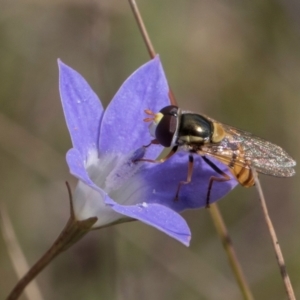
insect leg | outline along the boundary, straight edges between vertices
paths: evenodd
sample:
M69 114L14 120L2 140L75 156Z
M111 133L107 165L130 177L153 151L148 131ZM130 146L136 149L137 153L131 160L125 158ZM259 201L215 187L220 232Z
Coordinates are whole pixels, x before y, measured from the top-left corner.
M214 181L220 182L224 182L229 180L231 179L229 175L228 175L217 167L215 164L206 157L204 156L202 156L202 157L207 164L215 171L219 174L223 176L224 177L221 177L211 176L210 179L207 193L206 204L206 208L209 208L210 202L209 204L212 186Z
M178 185L177 191L175 197L175 201L179 200L178 199L179 193L182 186L182 185L187 184L191 182L193 170L194 158L192 154L189 154L189 158L188 169L187 179L184 181L180 181Z
M166 157L163 158L158 160L147 159L143 158L135 160L134 162L144 161L145 162L157 163L161 163L165 161L175 154L178 149L178 146L177 145L173 147ZM152 143L148 144L151 145L151 144Z
M159 144L159 143L156 139L152 139L154 140L151 140L149 144L142 146L145 148L147 148L153 144Z

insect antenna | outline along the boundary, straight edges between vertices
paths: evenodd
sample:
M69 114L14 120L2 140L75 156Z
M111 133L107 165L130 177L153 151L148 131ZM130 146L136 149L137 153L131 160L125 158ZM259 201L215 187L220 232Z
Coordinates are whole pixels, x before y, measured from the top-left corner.
M142 120L145 122L149 122L154 121L155 117L155 113L149 109L147 109L143 111L148 115L152 116L153 117L148 117Z

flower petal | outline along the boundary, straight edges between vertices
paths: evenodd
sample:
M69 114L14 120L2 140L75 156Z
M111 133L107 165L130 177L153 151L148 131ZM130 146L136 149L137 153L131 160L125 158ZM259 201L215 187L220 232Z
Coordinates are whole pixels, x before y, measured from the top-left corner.
M85 167L85 165L83 157L79 150L72 148L67 153L66 158L68 165L70 169L70 173L74 176L97 190L102 193L104 191L97 186L96 186L90 178Z
M70 168L70 173L80 180L75 192L73 202L76 217L80 220L83 220L92 217L98 217L98 220L93 227L97 227L109 224L125 216L139 220L158 229L188 246L189 244L191 233L184 219L178 214L164 205L153 203L154 204L143 203L135 205L120 205L113 200L101 189L92 182L85 168L81 154L77 149L70 149L67 154L67 161Z
M149 187L148 194L146 197L147 201L158 203L165 205L176 211L182 211L186 209L191 209L205 207L206 203L209 181L212 176L222 177L223 176L217 173L204 161L200 155L194 155L194 160L192 180L189 184L182 185L179 194L179 199L174 201L179 182L187 180L188 164L188 154L184 152L181 152L174 155L169 159L163 163L159 164L155 164L147 163L148 170L143 172L143 179L147 182ZM210 203L213 203L223 197L235 187L238 183L229 170L227 166L212 158L208 158L224 172L230 176L231 180L222 182L213 182L210 198Z
M101 127L101 131L99 145L100 152L115 152L126 153L131 152L140 147L149 144L152 138L149 133L147 124L143 120L145 117L144 109L150 109L156 112L170 103L168 95L169 88L158 56L138 69L125 81L109 105L104 114ZM147 152L148 157L153 158L157 156L162 150L162 146L152 146Z
M95 228L103 225L112 223L112 222L121 218L120 214L117 213L105 204L106 198L108 198L107 194L102 189L95 185L89 177L84 165L82 155L78 150L73 148L68 151L67 156L67 162L70 169L70 173L76 177L80 180L76 188L73 199L74 212L78 220L83 220L87 219L91 217L98 217L97 222L92 226Z
M91 149L97 149L99 134L100 122L103 112L103 108L99 99L82 76L77 72L65 64L58 60L59 70L59 86L61 99L66 121L71 137L74 148L78 149L86 160L88 153Z
M170 236L176 239L188 247L191 237L191 233L189 228L185 220L178 214L172 210L162 205L158 204L154 204L142 203L137 205L129 206L120 205L110 199L105 201L117 212L130 217L141 221L156 228Z

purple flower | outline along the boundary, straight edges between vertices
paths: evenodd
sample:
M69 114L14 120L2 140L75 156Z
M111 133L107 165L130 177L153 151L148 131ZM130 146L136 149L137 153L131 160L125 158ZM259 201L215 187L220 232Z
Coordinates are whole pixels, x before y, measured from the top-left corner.
M169 104L168 91L168 85L159 58L157 57L135 71L123 84L105 111L99 99L81 75L60 61L59 62L60 77L59 82L61 99L67 124L72 140L73 148L68 151L66 159L71 172L79 181L73 196L75 214L78 220L82 220L92 217L99 218L93 227L96 228L130 219L137 219L162 231L186 245L189 244L191 233L185 221L178 213L186 209L203 207L205 204L208 184L210 176L217 174L198 156L195 160L195 165L192 182L182 187L178 201L174 201L175 194L179 181L185 180L187 174L188 158L186 153L178 153L164 163L158 164L143 162L132 163L136 159L144 157L154 159L163 151L161 145L152 145L145 150L144 145L149 144L151 138L147 124L143 122L145 109L150 109L155 112ZM225 183L214 184L211 196L211 203L222 197L236 185L236 180L231 180ZM226 172L231 176L226 167L220 163L215 162L219 168Z

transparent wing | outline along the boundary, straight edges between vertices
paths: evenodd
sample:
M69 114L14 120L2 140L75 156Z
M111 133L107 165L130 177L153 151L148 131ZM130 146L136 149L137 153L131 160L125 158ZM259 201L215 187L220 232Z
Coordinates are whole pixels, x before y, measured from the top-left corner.
M222 161L230 163L230 153L239 148L243 150L243 156L237 158L236 163L249 169L249 162L259 172L269 175L281 177L289 177L294 175L296 171L292 168L296 165L296 162L280 147L272 143L258 137L257 137L250 133L218 122L208 117L211 121L221 124L226 133L226 137L217 145L211 145L205 148L207 153Z
M233 160L234 150L230 148L226 148L221 144L216 145L214 144L209 144L211 145L206 145L200 150L199 150L198 154L213 157L217 159L223 163L229 166L231 165ZM243 157L239 156L234 158L234 165L237 165L243 168L250 169L250 165Z

